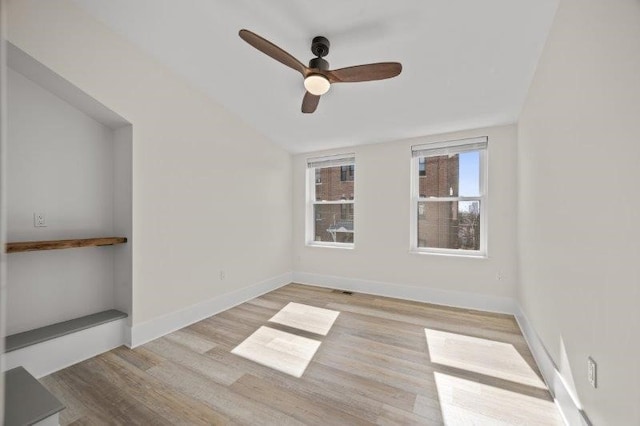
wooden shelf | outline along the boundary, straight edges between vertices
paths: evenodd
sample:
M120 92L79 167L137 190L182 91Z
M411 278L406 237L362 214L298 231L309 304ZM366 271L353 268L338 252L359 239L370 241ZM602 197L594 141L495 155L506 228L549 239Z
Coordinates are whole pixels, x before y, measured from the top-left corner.
M127 237L104 237L102 238L74 239L64 240L39 241L17 242L10 242L6 244L6 253L10 253L30 251L50 250L76 248L101 246L127 243Z

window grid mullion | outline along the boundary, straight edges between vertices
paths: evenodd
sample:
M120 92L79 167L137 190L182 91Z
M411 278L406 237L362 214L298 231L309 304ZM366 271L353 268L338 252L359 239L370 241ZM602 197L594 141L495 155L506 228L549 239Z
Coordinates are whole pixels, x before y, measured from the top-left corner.
M337 200L335 201L313 201L312 204L315 205L331 205L350 204L355 204L354 201L356 200Z
M453 202L476 201L480 201L485 197L481 196L469 196L465 197L430 197L424 198L426 197L421 197L413 198L418 202Z

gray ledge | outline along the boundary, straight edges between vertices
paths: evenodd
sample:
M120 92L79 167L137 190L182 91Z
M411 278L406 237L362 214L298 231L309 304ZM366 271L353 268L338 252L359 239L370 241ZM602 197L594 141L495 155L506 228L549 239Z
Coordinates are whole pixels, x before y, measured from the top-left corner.
M4 426L14 426L31 425L47 418L63 410L66 407L37 380L21 366L4 372L5 384L5 403Z
M46 326L31 330L7 336L5 343L5 352L9 352L50 340L72 333L113 321L128 317L126 313L116 310L105 311Z

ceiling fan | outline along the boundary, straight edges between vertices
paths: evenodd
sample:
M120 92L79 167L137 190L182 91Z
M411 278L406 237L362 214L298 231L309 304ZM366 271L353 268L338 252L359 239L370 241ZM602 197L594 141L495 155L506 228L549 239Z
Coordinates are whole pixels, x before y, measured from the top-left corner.
M283 64L301 73L304 78L304 86L306 90L303 100L301 109L303 113L313 113L317 108L321 95L325 94L333 83L361 82L387 79L399 75L402 70L402 64L395 62L385 62L354 66L329 71L329 62L322 58L329 53L330 42L324 37L320 36L314 38L311 45L311 51L316 57L310 60L308 67L303 64L291 55L271 42L248 30L243 29L239 31L239 36L250 45Z

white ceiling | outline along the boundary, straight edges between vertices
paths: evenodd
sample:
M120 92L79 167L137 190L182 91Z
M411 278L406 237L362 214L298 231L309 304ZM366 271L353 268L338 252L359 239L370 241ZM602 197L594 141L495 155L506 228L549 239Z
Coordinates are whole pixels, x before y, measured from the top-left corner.
M293 153L398 139L442 132L511 123L517 120L559 0L357 0L347 1L271 0L73 0L82 8L199 88L265 135ZM398 77L385 81L335 85L322 97L317 112L307 115L299 112L304 91L302 76L254 49L236 35L241 28L246 28L273 42L305 63L312 58L310 42L315 35L324 35L332 42L328 57L332 69L373 62L396 61L403 63L403 73Z

